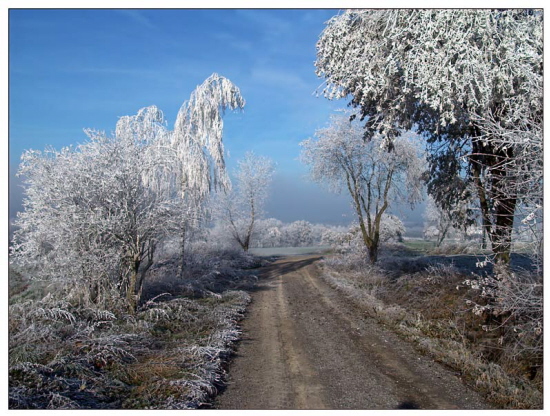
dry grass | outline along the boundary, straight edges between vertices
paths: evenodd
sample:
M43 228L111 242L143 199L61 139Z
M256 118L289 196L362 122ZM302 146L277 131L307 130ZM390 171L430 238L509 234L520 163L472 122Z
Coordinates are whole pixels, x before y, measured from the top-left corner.
M464 280L476 278L458 271L452 264L431 266L418 258L407 261L406 256L383 258L379 267L373 267L357 256L336 256L323 261L323 279L352 299L372 316L392 328L406 339L411 341L422 351L429 354L439 361L461 373L463 380L486 396L496 407L510 409L542 409L542 355L530 354L510 354L522 341L510 332L484 330L495 318L483 314L479 315L472 313L472 305L485 303L479 292L464 284Z
M253 258L211 253L215 258L203 269L195 262L193 276L188 275L184 281L179 281L172 276L170 267L158 268L144 301L135 315L129 315L122 309L102 310L92 306L84 306L65 292L53 291L43 284L35 284L18 273L10 273L9 376L9 408L14 409L185 409L206 407L219 387L223 385L225 374L224 367L240 335L238 323L250 299L246 292L232 289L254 281L253 275L238 268L255 266ZM169 293L153 298L158 290L155 283ZM220 283L212 276L218 276Z

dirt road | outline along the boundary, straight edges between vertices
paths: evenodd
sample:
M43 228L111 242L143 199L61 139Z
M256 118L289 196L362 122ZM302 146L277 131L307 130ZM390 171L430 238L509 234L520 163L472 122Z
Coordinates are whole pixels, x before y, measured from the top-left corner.
M320 256L296 256L283 258L267 267L262 272L259 286L252 296L252 303L243 324L243 337L234 360L229 367L228 387L217 399L213 406L218 409L400 409L414 408L429 409L481 409L489 407L478 395L466 388L455 374L426 357L421 356L408 344L361 313L348 301L324 283L318 276L316 261Z

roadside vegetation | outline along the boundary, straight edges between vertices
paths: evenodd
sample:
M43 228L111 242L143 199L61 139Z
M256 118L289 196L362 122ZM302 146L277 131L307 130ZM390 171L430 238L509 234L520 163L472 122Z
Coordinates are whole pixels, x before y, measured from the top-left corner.
M183 409L204 406L222 384L225 363L239 335L237 322L249 301L248 293L240 290L250 277L243 269L259 266L255 258L216 244L215 238L209 240L208 220L210 193L227 191L231 185L225 167L222 137L224 111L241 109L244 105L239 89L226 78L213 74L194 90L181 107L172 130L167 128L163 113L155 106L140 109L136 115L119 118L113 135L86 129L89 140L74 147L24 152L18 173L25 184L24 211L19 213L10 247L9 340L9 407L14 409L123 408Z
M526 256L512 255L512 266L524 285L515 288L517 293L523 292L514 309L507 311L505 319L484 308L490 301L479 288L483 280L491 270L479 268L479 262L485 258L485 254L456 256L456 244L450 244L449 254L441 255L445 245L438 247L436 257L428 248L433 242L414 241L410 243L385 245L378 265L370 264L365 253L349 251L328 256L321 263L323 279L352 300L366 313L413 343L421 352L429 354L437 361L451 367L464 382L483 394L496 408L517 409L541 409L543 402L543 352L541 324L542 320L542 276L521 268L529 264Z
M185 409L207 407L213 397L223 386L227 362L240 335L237 323L251 298L245 290L256 280L252 269L261 265L254 257L235 250L216 249L204 256L204 246L197 247L187 255L187 275L182 280L178 275L179 264L173 256L162 256L151 272L151 277L145 288L142 300L135 313L129 314L123 303L106 309L91 305L83 306L79 300L79 290L68 291L44 282L33 281L23 272L10 267L9 408L16 409Z

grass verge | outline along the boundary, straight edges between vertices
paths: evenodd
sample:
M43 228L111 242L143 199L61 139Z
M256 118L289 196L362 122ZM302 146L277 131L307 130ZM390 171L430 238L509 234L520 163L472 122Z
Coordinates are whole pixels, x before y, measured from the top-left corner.
M9 340L9 409L191 409L209 406L212 398L224 383L225 366L240 335L238 324L250 299L248 293L238 289L253 284L254 276L243 268L257 267L255 259L219 253L211 258L207 269L196 263L188 267L195 272L178 281L170 272L171 268L167 262L154 272L143 303L136 314L130 315L115 308L107 310L91 305L82 305L42 283L31 282L16 272L10 273ZM157 293L161 289L171 293Z
M399 260L400 269L398 273L371 266L355 255L327 257L321 264L323 279L357 304L370 316L391 328L405 339L412 342L421 352L429 354L437 361L450 367L461 374L463 381L485 396L488 401L498 408L509 409L541 409L543 404L543 393L542 357L510 355L513 346L509 340L504 340L495 332L483 330L484 318L473 314L467 304L468 300L477 300L478 294L461 283L470 276L462 274L451 266L432 266L419 270L413 266L411 272L407 273L403 258Z

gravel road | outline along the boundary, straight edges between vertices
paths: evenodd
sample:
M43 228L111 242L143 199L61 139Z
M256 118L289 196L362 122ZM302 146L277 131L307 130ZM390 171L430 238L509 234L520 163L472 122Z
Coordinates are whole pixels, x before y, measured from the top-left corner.
M332 289L318 277L317 261L320 255L284 257L262 269L258 286L252 295L252 304L242 324L243 336L234 359L229 366L228 387L216 399L214 407L218 409L486 409L490 407L481 397L463 385L458 375L416 352L410 345L363 314L337 292Z

